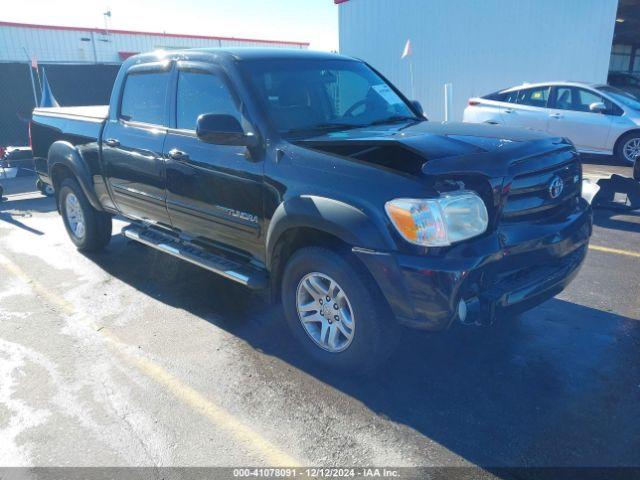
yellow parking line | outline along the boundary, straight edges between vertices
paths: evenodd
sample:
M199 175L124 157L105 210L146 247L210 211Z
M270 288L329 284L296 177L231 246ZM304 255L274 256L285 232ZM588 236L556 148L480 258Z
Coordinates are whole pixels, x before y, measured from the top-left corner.
M127 363L135 367L143 374L163 387L170 393L192 409L204 416L216 426L225 431L232 436L242 445L246 445L264 458L271 466L292 467L300 466L300 463L242 422L226 410L174 376L159 365L137 354L130 353L129 346L106 328L93 326L95 330L105 337ZM17 277L29 284L36 294L63 311L66 315L72 315L76 313L75 307L68 301L51 291L32 278L20 267L5 256L0 254L0 265Z
M49 303L58 308L68 315L72 315L76 312L74 306L69 302L50 291L38 282L27 275L19 266L3 255L0 255L0 265L29 285L33 289L36 294L44 299Z
M602 246L594 245L589 245L589 249L596 251L600 251L602 252L616 254L631 257L640 258L640 252L635 252L631 251L612 248Z

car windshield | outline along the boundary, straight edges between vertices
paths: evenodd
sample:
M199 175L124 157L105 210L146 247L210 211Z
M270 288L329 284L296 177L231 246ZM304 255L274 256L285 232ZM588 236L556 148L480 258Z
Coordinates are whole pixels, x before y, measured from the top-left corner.
M608 86L600 86L602 87L597 87L597 89L607 94L615 100L629 108L640 111L640 99L629 93L614 87Z
M279 133L292 135L354 128L389 123L420 120L401 96L375 72L362 62L338 59L330 60L290 60L249 61L243 62L241 67L252 84L256 93Z

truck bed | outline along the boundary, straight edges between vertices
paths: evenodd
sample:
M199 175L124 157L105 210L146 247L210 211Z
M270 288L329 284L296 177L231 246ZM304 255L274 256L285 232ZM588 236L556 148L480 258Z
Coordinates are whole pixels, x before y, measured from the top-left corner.
M108 116L108 105L100 106L52 107L34 109L31 124L31 138L35 168L41 181L50 183L47 159L50 147L55 141L64 141L74 144L89 145L97 146L105 122Z

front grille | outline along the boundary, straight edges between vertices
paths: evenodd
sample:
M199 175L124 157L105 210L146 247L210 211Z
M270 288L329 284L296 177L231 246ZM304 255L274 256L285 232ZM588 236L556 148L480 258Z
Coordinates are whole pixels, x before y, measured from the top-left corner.
M548 166L548 162L542 162L547 164L544 169L528 171L514 177L503 209L502 218L505 222L531 221L548 219L561 214L574 206L576 201L580 194L582 178L581 167L577 155L563 156L558 157L559 162ZM550 190L551 184L557 177L563 180L563 190L556 198L552 198ZM527 161L535 165L535 158Z

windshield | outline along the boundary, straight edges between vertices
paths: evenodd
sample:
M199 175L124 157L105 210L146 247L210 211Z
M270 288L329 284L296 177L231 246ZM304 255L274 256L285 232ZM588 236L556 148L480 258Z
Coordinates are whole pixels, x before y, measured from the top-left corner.
M276 60L243 62L242 67L279 132L285 134L296 134L327 130L338 130L378 124L414 120L419 120L406 102L378 75L365 64L361 62L345 60Z
M614 87L608 86L604 86L600 87L597 87L597 89L607 94L615 100L632 109L640 111L640 100L636 97L629 93Z

